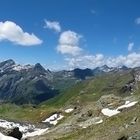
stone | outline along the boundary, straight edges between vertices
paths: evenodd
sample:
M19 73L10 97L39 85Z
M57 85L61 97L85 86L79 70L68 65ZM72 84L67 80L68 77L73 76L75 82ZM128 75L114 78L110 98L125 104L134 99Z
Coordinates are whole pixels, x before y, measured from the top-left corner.
M138 118L136 117L134 117L131 122L130 124L133 125L138 121Z
M92 111L90 109L87 113L87 116L90 117L92 116Z
M10 136L11 136L20 140L22 137L22 133L20 132L18 127L15 127L15 128L9 131L7 135Z
M128 140L128 137L126 136L121 136L121 137L116 140Z

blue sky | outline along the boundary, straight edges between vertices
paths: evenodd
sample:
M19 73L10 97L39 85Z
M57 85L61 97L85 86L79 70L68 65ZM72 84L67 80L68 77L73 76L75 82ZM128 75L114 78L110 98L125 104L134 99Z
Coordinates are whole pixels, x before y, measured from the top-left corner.
M46 67L53 69L59 69L79 67L84 68L88 67L92 68L106 64L110 66L118 66L125 65L131 67L140 66L140 7L140 0L19 0L0 0L0 61L10 58L13 59L17 62L23 64L31 63L32 64L39 62Z

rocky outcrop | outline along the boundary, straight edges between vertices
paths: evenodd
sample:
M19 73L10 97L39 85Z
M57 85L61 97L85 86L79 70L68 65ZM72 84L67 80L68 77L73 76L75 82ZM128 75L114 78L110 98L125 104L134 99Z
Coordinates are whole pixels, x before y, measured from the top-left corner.
M0 132L6 136L14 137L15 138L20 140L21 139L23 134L22 133L19 129L20 128L16 127L12 129L0 128Z
M41 102L51 98L58 94L58 91L54 89L54 88L51 84L52 77L52 73L48 70L44 70L46 69L38 63L36 65L32 66L26 65L24 66L16 64L13 60L6 60L8 61L1 62L0 65L0 97L1 101L6 102L10 102L18 104L26 104L30 103L33 104L37 104Z
M22 133L20 132L18 127L15 127L15 128L8 131L7 134L9 136L16 138L20 140L22 137Z

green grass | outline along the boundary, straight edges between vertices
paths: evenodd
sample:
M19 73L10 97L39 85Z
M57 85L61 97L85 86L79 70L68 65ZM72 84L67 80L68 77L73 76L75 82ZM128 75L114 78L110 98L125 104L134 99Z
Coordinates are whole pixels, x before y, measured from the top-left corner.
M36 121L36 123L41 121L42 120L46 118L46 116L47 116L53 112L57 111L55 110L58 110L53 107L50 107L46 108L48 107L43 108L39 107L35 108L31 105L18 106L14 104L1 104L0 107L0 118L12 120L21 121L27 121L35 123Z
M83 105L89 102L97 101L102 95L111 94L122 95L118 92L123 86L133 78L130 72L125 72L120 75L120 73L110 73L105 75L94 77L94 78L79 82L73 86L69 88L64 90L57 96L49 100L42 103L36 107L35 108L31 105L18 106L14 104L1 104L0 107L0 116L1 118L5 118L19 120L27 121L36 122L40 121L50 114L56 111L57 111L64 106L71 105L71 104L75 105L78 100L79 104Z
M133 78L130 72L126 72L121 74L119 73L110 73L105 75L99 76L96 77L88 80L83 81L78 83L72 87L67 89L64 91L58 96L42 104L44 104L52 106L64 106L62 105L73 103L79 100L82 102L95 101L99 99L102 95L110 94L114 94L123 96L124 95L120 93L120 89L127 83L133 79ZM83 93L80 92L83 91Z

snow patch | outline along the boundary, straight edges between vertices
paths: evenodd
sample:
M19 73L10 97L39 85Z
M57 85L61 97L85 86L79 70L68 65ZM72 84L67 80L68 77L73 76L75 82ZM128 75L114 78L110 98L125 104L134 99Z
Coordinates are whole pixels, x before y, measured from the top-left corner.
M56 125L57 124L59 120L61 120L64 116L60 114L53 114L53 115L46 119L47 120L41 121L43 122L47 122L51 124Z
M16 140L18 139L8 136L6 136L1 133L0 134L0 140Z
M66 113L70 113L75 109L71 108L68 108L70 109L66 109L65 112Z
M24 67L20 65L14 65L13 70L18 71L22 71L20 70L24 69Z
M101 120L100 120L96 122L95 123L95 124L99 124L103 122L102 118Z
M118 107L117 109L121 109L126 108L133 106L137 103L139 103L137 101L133 102L126 101L124 105Z
M32 68L32 66L30 65L23 65L25 66L21 65L17 65L15 64L12 69L16 71L26 70Z
M112 110L108 108L103 108L101 111L104 115L110 117L118 114L119 113L121 112L118 110L122 109L127 108L134 106L137 102L138 103L137 101L129 102L131 101L126 101L125 104L120 106L116 109Z
M105 108L100 111L106 116L110 117L115 115L121 112L117 110L118 109L112 110L108 108Z
M18 123L10 122L9 122L5 120L0 120L0 127L8 129L12 129L16 127L18 127L21 132L23 133L23 137L21 138L25 138L35 136L40 135L49 129L50 128L40 129L42 128L37 128L33 125L30 124L26 125L22 125ZM3 140L11 140L9 139L2 139ZM1 135L0 138L0 140L1 140ZM10 139L12 140L14 140L14 139Z
M32 130L32 132L35 128L35 126L33 125L27 124L29 125L22 125L18 123L10 122L9 122L5 120L0 120L0 127L8 129L12 129L13 128L18 127L20 131L24 133L28 132L28 130Z
M45 128L47 129L37 129L33 132L28 132L22 135L24 136L22 138L24 139L28 137L38 136L42 134L48 130L50 128Z
M26 124L23 125L19 123L11 122L4 120L0 119L0 127L8 129L12 129L16 127L18 127L21 132L23 133L23 137L21 138L25 138L24 139L28 137L31 137L40 135L49 129L50 128L40 129L42 128L37 128L33 125L29 124L24 125ZM54 114L48 118L44 121L42 122L49 122L51 124L55 125L57 124L59 120L60 120L65 116L63 116L60 114ZM2 139L2 137L4 137L2 134L0 134L0 140L17 140L18 139L6 139L8 137L5 137L5 139L4 138Z
M125 105L130 103L130 101L127 101L126 100Z

